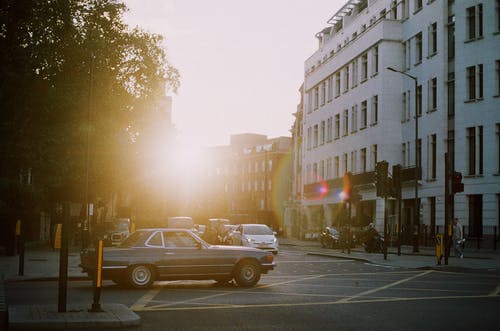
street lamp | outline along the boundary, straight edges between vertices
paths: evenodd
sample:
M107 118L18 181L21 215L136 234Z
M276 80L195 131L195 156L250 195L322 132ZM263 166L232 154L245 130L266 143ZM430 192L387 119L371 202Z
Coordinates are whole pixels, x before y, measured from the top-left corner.
M418 177L419 171L418 138L418 100L417 96L418 90L418 81L417 77L411 75L405 72L396 69L392 67L387 67L386 69L403 75L408 77L414 80L415 100L415 165L414 188L415 192L414 205L414 222L416 222L416 236L415 240L413 244L413 252L419 252L419 242L420 226L419 215L418 192ZM414 231L412 228L412 233Z

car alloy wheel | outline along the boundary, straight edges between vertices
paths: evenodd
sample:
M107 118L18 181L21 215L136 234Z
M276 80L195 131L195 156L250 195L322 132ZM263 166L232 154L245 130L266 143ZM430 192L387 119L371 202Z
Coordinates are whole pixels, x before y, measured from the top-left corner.
M145 265L137 265L129 268L128 273L128 280L130 285L134 288L146 288L151 286L154 280L154 276L153 272L151 268Z
M258 283L260 279L261 275L259 265L254 261L243 261L238 264L236 270L235 279L238 285L242 287L251 287Z

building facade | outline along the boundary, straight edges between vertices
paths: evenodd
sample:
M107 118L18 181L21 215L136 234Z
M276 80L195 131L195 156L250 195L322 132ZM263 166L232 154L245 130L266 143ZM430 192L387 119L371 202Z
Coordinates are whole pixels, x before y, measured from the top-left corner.
M389 225L392 232L400 214L404 237L417 227L422 236L431 237L444 223L446 204L445 193L446 171L462 172L465 189L452 198L446 215L459 216L469 236L490 235L499 224L500 184L500 98L500 0L482 0L350 0L328 20L328 26L317 34L318 48L305 62L301 117L296 120L294 127L295 183L301 182L291 200L297 213L287 222L291 226L298 223L301 229L290 231L299 233L316 232L326 225L340 226L348 216L342 193L345 173L352 172L352 183L360 195L360 201L355 203L350 213L351 221L363 224L374 222L379 229L383 229L385 208L388 212ZM377 163L383 160L389 162L389 174L395 164L402 167L402 194L400 207L393 198L386 202L376 195L374 171Z
M290 190L290 159L291 137L280 137L269 139L266 135L254 134L231 135L230 146L221 146L210 149L208 158L210 162L208 178L211 178L206 188L212 194L205 194L205 199L207 206L212 208L210 217L222 217L229 218L234 223L262 223L270 225L277 230L282 227L284 204L287 200ZM215 210L213 206L219 206Z

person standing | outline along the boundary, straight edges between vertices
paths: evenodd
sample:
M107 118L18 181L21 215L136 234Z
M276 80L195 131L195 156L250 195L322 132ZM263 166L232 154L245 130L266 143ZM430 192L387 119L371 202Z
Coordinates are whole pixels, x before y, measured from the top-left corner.
M462 244L463 242L463 234L461 226L458 221L458 218L455 217L453 221L453 233L452 237L454 248L455 255L456 257L463 258Z

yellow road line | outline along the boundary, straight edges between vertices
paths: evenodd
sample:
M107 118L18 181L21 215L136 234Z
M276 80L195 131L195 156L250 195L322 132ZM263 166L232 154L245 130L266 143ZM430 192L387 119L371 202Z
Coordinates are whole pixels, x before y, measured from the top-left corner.
M270 308L290 307L313 306L338 305L343 304L377 303L392 302L418 301L433 300L467 299L494 298L500 298L495 296L485 295L478 295L474 296L452 296L430 297L399 298L376 298L353 301L334 301L318 302L274 304L262 304L246 305L246 304L203 306L189 307L167 307L154 309L148 308L139 309L138 311L183 311L204 310L227 309Z
M395 282L376 288L356 294L356 295L345 298L341 300L338 300L342 303L344 303L356 298L370 294L395 286L414 279L428 274L432 272L432 270L429 270L424 272Z
M135 302L130 308L132 310L140 310L145 307L147 303L152 301L152 299L162 290L159 288L154 288L149 291Z

